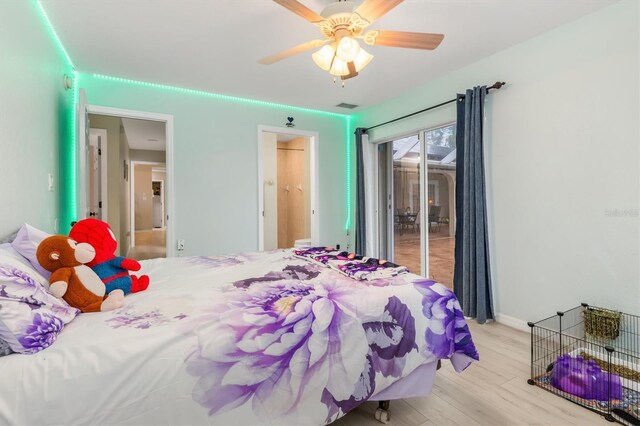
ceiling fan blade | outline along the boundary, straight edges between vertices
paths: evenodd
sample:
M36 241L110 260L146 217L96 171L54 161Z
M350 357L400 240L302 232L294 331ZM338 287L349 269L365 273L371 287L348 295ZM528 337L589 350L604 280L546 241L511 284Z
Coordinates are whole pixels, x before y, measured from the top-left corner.
M445 36L441 34L393 31L371 30L366 33L363 38L366 44L373 45L431 50L437 48Z
M332 40L329 39L321 40L317 39L293 47L275 54L266 57L258 61L261 64L265 65L269 65L279 61L314 48L319 47Z
M365 0L355 11L360 17L366 20L371 24L372 23L400 4L404 0Z
M284 7L303 18L312 23L317 23L323 21L324 19L322 16L305 6L296 0L272 0L276 3Z

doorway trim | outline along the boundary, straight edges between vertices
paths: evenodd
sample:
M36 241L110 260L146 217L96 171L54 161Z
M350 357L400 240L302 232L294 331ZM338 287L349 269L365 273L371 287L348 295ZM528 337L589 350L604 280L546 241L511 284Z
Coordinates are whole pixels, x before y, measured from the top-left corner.
M108 138L106 129L96 128L91 128L90 126L89 131L90 136L95 135L98 137L100 154L101 178L101 189L100 187L101 194L100 201L102 204L101 211L101 215L105 217L108 210L108 155Z
M91 114L111 116L121 118L128 118L145 120L163 122L165 123L166 152L166 190L170 195L166 207L166 256L171 257L175 256L174 232L174 223L176 223L175 209L174 162L174 120L173 115L160 113L141 111L87 104L87 112ZM131 229L130 241L134 242L134 234L135 230ZM131 172L131 165L129 165L128 172ZM130 181L133 179L130 173Z
M264 161L263 156L264 132L270 133L294 135L309 138L310 148L310 189L311 245L319 245L319 219L320 215L319 208L319 168L318 164L319 154L319 133L315 131L310 131L304 130L263 125L258 125L257 132L257 161L258 165L257 170L258 206L257 212L258 222L258 251L264 251L264 190L263 179Z

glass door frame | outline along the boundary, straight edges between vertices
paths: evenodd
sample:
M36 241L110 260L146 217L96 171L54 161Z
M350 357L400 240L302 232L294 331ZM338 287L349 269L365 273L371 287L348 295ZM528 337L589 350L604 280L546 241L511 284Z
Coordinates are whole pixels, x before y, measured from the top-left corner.
M388 230L394 228L394 224L393 207L395 203L394 195L392 190L393 186L393 163L392 150L387 149L385 154L386 158L385 184L386 188L385 195L386 199L384 208L387 211L385 224L381 223L381 207L382 201L380 197L381 178L380 173L380 160L379 147L388 144L392 143L392 141L372 142L372 148L377 153L373 157L373 165L375 172L375 180L374 184L376 189L374 198L375 212L375 224L373 224L375 230L374 247L374 256L393 261L393 254L394 234ZM384 224L386 231L386 242L385 247L381 247L381 241L382 239L381 230Z
M426 154L425 141L425 130L418 130L382 139L378 141L371 141L371 148L377 153L373 157L373 168L375 172L375 180L374 184L376 189L374 199L376 223L374 225L375 235L374 256L383 257L390 261L394 262L395 226L395 201L393 171L393 141L404 138L417 135L420 148L419 178L420 190L420 257L421 268L420 275L428 277L428 226L424 227L428 216L425 210L426 192L425 192L427 176L426 164L423 160ZM387 202L386 206L387 211L386 230L387 241L385 247L380 246L381 237L380 233L382 224L380 220L380 210L381 204L379 186L381 184L378 146L387 144L386 160L387 164L386 170Z
M393 174L393 141L417 134L420 146L419 180L420 184L420 239L421 275L429 278L429 238L428 207L427 203L428 193L428 182L429 167L426 142L426 133L437 129L453 125L457 122L453 120L435 125L395 135L378 140L370 141L371 149L375 150L376 155L373 155L373 165L375 172L375 195L374 200L376 212L375 216L376 220L374 227L374 256L385 257L390 261L394 261L395 200ZM380 177L378 146L387 143L387 162L386 179L388 203L386 206L387 210L386 231L387 236L386 247L380 247L381 236L380 209L381 205L379 185L381 184ZM451 227L456 221L452 220ZM455 215L455 211L448 214Z

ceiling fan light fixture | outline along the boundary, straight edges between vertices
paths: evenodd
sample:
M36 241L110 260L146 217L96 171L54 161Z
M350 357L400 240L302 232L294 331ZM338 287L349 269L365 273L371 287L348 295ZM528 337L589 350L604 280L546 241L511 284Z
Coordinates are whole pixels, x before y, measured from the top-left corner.
M370 54L363 49L361 48L358 53L357 57L353 60L355 67L356 71L359 72L369 64L373 58L373 55Z
M361 48L357 40L349 36L341 37L337 47L336 52L337 57L341 59L346 62L350 62L355 60Z
M325 71L329 71L331 68L333 59L335 55L335 51L332 45L325 45L319 50L312 54L312 58L316 65Z
M334 76L345 76L350 74L348 63L344 61L337 57L335 57L332 64L330 70L329 68L329 73Z
M318 27L324 38L307 42L266 57L257 62L268 65L297 54L324 46L311 55L317 66L335 77L340 77L343 81L357 76L372 60L373 56L364 50L357 39L361 39L365 44L379 46L427 50L435 50L444 39L444 34L380 30L370 30L365 33L365 29L405 0L358 0L358 6L355 1L343 0L322 0L333 1L318 14L297 0L272 0Z

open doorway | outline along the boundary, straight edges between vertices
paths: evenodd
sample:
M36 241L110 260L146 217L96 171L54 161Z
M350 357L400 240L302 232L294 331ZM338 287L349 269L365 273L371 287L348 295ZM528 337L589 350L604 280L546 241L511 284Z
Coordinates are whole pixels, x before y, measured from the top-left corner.
M164 183L166 179L166 163L141 160L131 160L131 212L130 216L132 233L132 241L129 256L139 260L161 257L166 257L166 228L163 223L166 216L165 204L166 193ZM150 158L154 156L161 160L163 152L155 152L153 153L144 153L140 157L136 154L133 158Z
M172 120L171 116L88 105L88 128L87 185L97 190L88 192L89 215L97 217L109 223L118 241L117 254L139 260L173 255L170 242L172 198L171 141ZM97 151L101 161L101 182L97 183L92 152ZM92 207L96 198L91 194L101 190L97 210Z
M317 201L317 133L297 130L261 127L258 140L259 162L259 250L269 250L317 244L318 213L316 209Z

